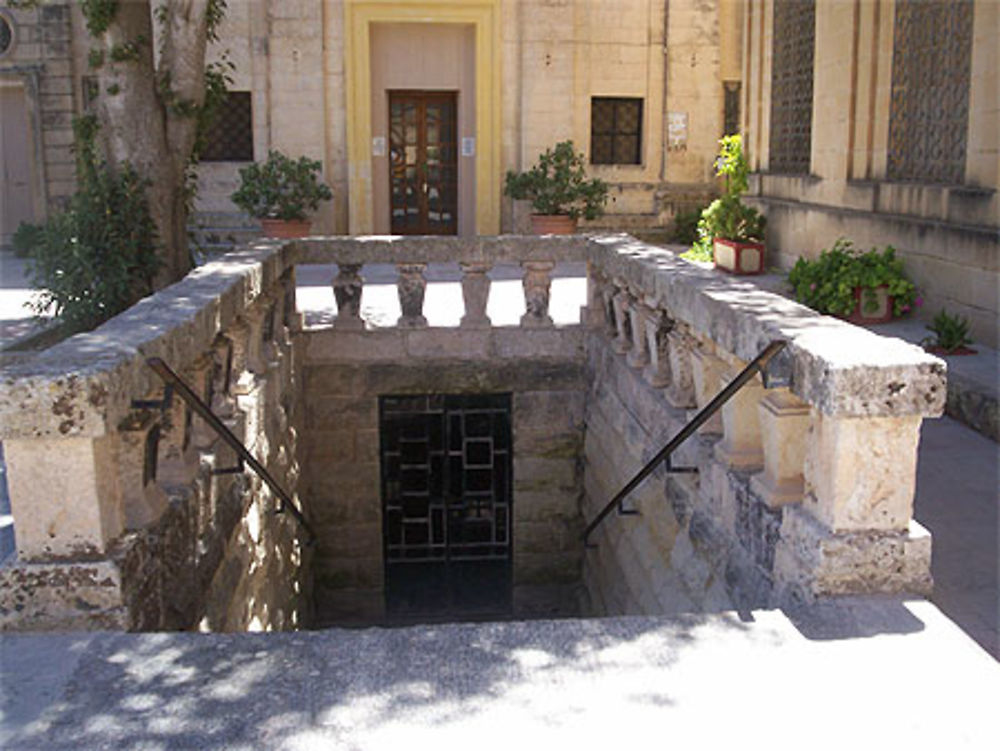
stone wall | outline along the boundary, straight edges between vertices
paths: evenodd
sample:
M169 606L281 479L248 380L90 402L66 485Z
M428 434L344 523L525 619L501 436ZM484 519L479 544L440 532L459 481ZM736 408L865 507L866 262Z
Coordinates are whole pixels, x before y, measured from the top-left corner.
M293 628L309 622L308 539L291 513L275 514L280 504L258 477L245 471L233 450L176 395L164 405L164 386L144 361L156 355L173 367L289 494L298 487L297 441L301 431L299 366L291 334L298 325L294 305L294 276L288 251L265 245L202 268L90 333L77 335L29 359L5 368L0 393L0 417L17 543L17 560L0 570L0 628L82 628L252 630Z

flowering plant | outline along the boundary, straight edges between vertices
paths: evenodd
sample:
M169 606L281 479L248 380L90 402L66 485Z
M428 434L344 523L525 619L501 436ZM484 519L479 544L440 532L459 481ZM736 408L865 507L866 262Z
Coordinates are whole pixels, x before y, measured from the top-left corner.
M856 306L855 289L860 287L862 312L870 312L879 306L874 295L877 288L884 286L893 300L893 314L899 316L922 304L915 287L905 276L902 261L896 257L894 248L888 245L880 252L876 247L866 252L859 252L848 239L839 238L831 249L822 251L817 259L811 261L800 257L787 278L795 291L796 299L821 313L848 316Z

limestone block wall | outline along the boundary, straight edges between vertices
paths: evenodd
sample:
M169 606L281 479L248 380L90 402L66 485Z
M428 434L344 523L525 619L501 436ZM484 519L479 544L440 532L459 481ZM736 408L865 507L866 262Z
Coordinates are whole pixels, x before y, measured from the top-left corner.
M785 340L786 347L673 456L674 473L661 467L622 503L639 515L611 515L595 530L583 567L594 613L686 612L782 605L842 594L907 591L926 594L930 587L930 536L911 519L920 419L941 414L945 398L944 363L917 348L816 314L789 301L674 259L670 254L622 237L593 240L587 347L588 393L585 451L585 516L591 520L640 468L772 340Z
M294 306L294 274L287 249L264 245L195 270L186 279L146 299L94 331L71 338L30 359L5 368L0 393L0 421L17 543L17 561L0 569L0 629L75 628L254 630L294 628L309 621L308 538L291 513L278 514L273 493L238 463L235 453L176 395L164 403L164 385L146 364L146 357L160 357L190 385L291 495L298 487L297 443L301 430L299 368L292 335L298 324Z

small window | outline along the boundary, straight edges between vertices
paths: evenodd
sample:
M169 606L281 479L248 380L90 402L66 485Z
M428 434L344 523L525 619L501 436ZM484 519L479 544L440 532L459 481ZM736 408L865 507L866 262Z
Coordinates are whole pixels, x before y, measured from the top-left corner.
M201 162L217 162L224 161L247 162L253 161L253 143L251 93L244 91L229 91L224 101L220 105L214 121L207 135L205 144L200 156Z
M592 101L591 124L591 156L590 160L592 164L641 164L641 129L643 100L639 98L623 98L593 97Z

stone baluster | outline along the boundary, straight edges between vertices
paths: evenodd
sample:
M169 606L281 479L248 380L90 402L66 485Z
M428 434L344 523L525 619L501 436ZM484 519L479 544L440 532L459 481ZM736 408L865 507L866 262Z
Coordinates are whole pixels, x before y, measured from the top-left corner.
M125 528L129 530L142 529L158 519L167 506L167 497L158 483L160 454L164 427L152 413L144 410L132 414L120 424L118 455L115 465L118 475L118 484L122 496Z
M612 303L615 320L615 336L611 344L613 351L623 355L632 347L631 321L629 313L630 297L626 289L619 289L612 298Z
M229 382L229 392L233 397L248 393L253 387L253 374L250 370L251 361L250 356L252 329L246 319L239 319L227 330L226 334L232 343L231 368Z
M803 472L810 419L810 407L797 398L786 388L768 390L758 404L764 459L764 471L751 478L751 488L772 508L789 503L801 501L804 494L804 483Z
M581 312L581 320L587 326L598 329L610 329L610 324L607 314L607 294L609 285L607 279L597 270L592 262L587 263L587 305Z
M727 384L722 380L727 367L726 363L710 351L709 342L703 347L695 347L691 353L692 373L696 404L698 410L704 408L722 389ZM704 434L723 434L723 426L721 412L717 410L697 431Z
M303 327L303 314L297 310L296 297L296 287L295 268L293 267L280 278L280 287L282 299L281 310L281 323L286 327L288 331L293 333L301 331Z
M360 273L362 264L339 264L338 273L333 282L333 290L338 309L337 316L334 322L334 328L352 330L364 329L364 323L360 314L363 289L363 283Z
M397 291L402 313L396 324L401 327L414 328L427 326L427 321L423 313L423 306L426 287L426 280L423 274L427 264L417 263L397 264L398 277L397 284Z
M553 321L549 313L551 274L555 264L548 261L526 261L521 264L525 271L522 284L525 298L526 312L522 317L520 322L523 327L536 327L553 326Z
M764 394L763 384L758 373L749 381L722 407L723 439L714 448L716 458L728 467L738 469L762 468L764 461L758 405ZM738 375L745 365L741 361L731 365L722 376L727 384Z
M670 371L670 380L666 392L667 400L676 407L687 409L695 406L695 400L691 357L695 347L695 340L688 334L675 328L667 333L667 346Z
M662 311L656 309L652 301L648 301L649 305L642 306L645 313L643 320L643 326L649 362L643 373L646 382L657 388L667 386L670 381L668 334L673 325L671 319Z
M631 339L631 346L626 356L626 363L633 368L644 368L650 361L650 356L647 350L647 341L645 331L647 319L651 318L653 311L641 303L636 295L630 295L631 301L628 310Z
M493 264L489 262L461 262L460 267L463 273L462 282L462 291L465 308L465 312L460 323L461 327L470 328L488 328L491 324L490 318L486 315L486 310L491 283L487 275Z

